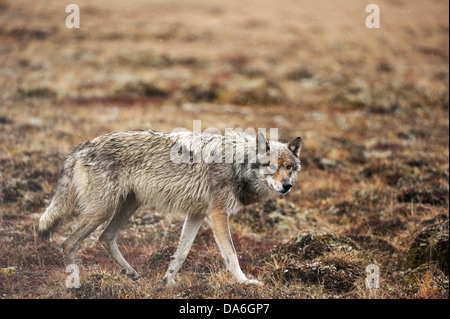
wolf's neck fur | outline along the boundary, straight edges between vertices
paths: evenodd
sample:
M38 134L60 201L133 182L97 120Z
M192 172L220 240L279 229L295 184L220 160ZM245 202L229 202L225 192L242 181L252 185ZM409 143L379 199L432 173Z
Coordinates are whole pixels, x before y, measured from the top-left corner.
M244 205L249 205L255 203L259 201L260 197L255 188L248 179L244 178L243 178L236 188L236 193L235 193L239 201Z
M253 173L248 169L248 163L241 164L237 164L235 168L237 171L235 176L237 177L237 181L235 189L235 194L237 198L244 206L252 204L264 200L269 199L269 196L260 183L264 181L259 181L252 176Z

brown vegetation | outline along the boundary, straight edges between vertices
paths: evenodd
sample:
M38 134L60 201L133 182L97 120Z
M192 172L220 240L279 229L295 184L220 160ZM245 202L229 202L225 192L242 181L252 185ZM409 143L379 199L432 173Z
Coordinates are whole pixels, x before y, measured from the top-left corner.
M65 2L5 1L0 7L0 298L448 298L449 130L449 48L448 1L378 1L381 11L381 29L365 28L365 4L355 1L215 1L168 2L163 0L126 2L99 0L80 3L81 29L65 28ZM144 209L135 214L119 237L120 250L143 278L135 282L122 275L97 240L99 230L86 239L80 252L81 289L66 289L64 267L60 244L74 226L67 222L48 243L38 241L36 234L38 220L50 199L65 157L80 142L108 132L146 129L169 131L178 127L192 128L192 120L202 120L202 128L277 127L283 141L301 135L305 144L302 151L303 172L290 195L248 208L232 218L232 234L244 273L265 283L263 287L234 284L224 267L210 229L202 227L174 288L166 288L161 281L180 234L181 218L169 217ZM365 287L365 269L370 263L380 266L380 288L370 290Z

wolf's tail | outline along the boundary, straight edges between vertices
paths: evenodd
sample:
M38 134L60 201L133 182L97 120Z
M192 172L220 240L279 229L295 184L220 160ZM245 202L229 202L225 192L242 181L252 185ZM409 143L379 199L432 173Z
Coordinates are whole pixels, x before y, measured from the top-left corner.
M64 217L68 216L72 213L74 206L75 198L74 193L72 189L69 177L64 175L63 173L59 181L53 198L50 204L40 218L38 231L39 237L43 240L48 240L51 234L57 227Z

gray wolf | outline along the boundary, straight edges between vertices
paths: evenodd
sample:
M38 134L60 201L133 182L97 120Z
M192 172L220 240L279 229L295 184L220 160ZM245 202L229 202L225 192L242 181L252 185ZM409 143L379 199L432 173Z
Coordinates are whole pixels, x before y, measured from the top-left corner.
M99 239L124 273L133 279L139 279L139 275L127 262L119 251L117 243L118 232L142 204L162 212L178 212L186 215L178 245L164 278L166 284L175 284L174 278L186 258L201 224L206 219L212 229L227 268L237 282L260 284L257 280L249 280L241 270L229 230L229 216L245 206L289 192L301 168L299 157L301 148L300 136L288 144L266 139L262 133L255 136L242 132L215 134L184 132L164 133L151 131L115 132L100 136L79 145L67 156L51 202L40 219L38 233L42 239L47 239L61 221L75 210L79 213L79 226L62 244L66 264L75 264L75 255L83 240L101 224L109 221Z

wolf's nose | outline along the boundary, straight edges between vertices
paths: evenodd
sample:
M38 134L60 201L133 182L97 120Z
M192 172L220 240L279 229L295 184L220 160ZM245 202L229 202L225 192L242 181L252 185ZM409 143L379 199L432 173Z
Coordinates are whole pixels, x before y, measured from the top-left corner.
M292 188L292 184L290 182L286 182L282 184L283 189L287 192L288 191Z

